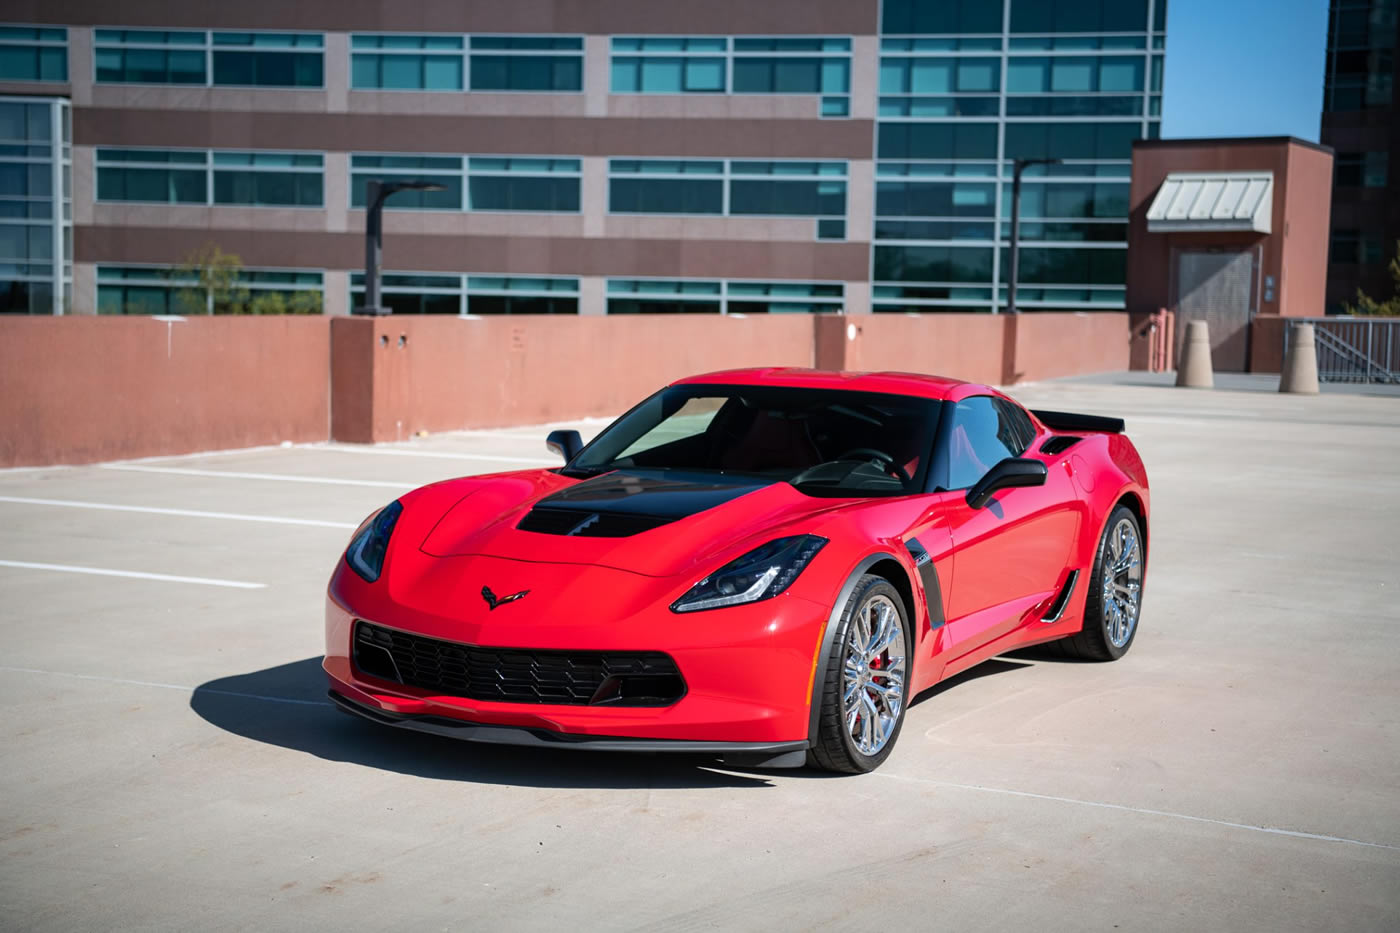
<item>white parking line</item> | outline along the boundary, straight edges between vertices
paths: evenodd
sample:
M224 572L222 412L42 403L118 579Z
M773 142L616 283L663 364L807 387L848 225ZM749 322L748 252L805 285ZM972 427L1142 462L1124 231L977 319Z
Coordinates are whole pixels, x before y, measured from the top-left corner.
M1400 846L1322 834L1214 819L1177 812L1138 807L979 785L964 784L903 775L878 770L873 776L950 788L1070 804L1215 825L1261 833L1396 851L1400 851Z
M393 448L336 446L324 449L334 452L346 453L411 457L510 463L517 464L559 466L563 462L561 458L548 459L531 457L428 451Z
M354 523L245 514L101 503L84 501L4 496L0 496L0 502L141 513L293 525L346 529L353 529L357 527Z
M7 666L0 666L0 671L64 677L109 683L165 689L193 693L197 689L201 693L299 705L323 706L331 707L329 700L309 700L253 694L210 688L197 688L181 685L102 676Z
M265 588L267 584L209 578L183 576L99 568L0 559L0 567L5 567L131 578L245 589L258 589Z
M346 479L340 478L212 470L185 468L141 466L126 464L102 464L99 468L109 470L161 474L184 475L228 479L245 479L303 483L405 489L410 489L422 484L399 482Z

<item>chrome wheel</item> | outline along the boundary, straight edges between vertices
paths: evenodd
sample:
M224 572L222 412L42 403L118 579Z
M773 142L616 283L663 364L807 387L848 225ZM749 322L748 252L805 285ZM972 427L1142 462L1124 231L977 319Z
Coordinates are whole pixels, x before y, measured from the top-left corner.
M1138 618L1142 576L1141 550L1136 526L1130 518L1125 517L1120 519L1109 534L1103 564L1102 603L1106 636L1115 648L1122 648L1131 640Z
M886 746L897 727L904 700L906 664L906 648L904 631L897 608L887 596L875 594L862 604L851 622L844 654L842 706L846 731L856 749L864 756L875 756Z

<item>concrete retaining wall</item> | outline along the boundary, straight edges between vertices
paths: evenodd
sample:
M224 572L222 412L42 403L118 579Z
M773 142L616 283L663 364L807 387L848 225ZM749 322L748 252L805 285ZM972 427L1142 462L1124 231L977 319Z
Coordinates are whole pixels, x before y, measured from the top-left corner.
M81 463L277 443L326 440L329 427L329 345L326 319L298 317L259 318L221 317L180 321L148 319L80 317L36 318L7 316L0 320L0 466Z
M573 317L197 318L170 321L140 318L0 318L0 467L90 462L279 443L324 441L377 442L442 430L535 423L618 413L668 381L703 371L765 365L938 373L977 382L1001 384L1128 368L1128 320L1122 313L997 316L971 314Z

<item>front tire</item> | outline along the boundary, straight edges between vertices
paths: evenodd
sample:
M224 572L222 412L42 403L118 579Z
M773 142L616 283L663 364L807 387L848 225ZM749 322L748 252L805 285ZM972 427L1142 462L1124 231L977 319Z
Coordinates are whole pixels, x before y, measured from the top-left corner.
M1137 633L1143 582L1142 537L1139 522L1132 510L1120 504L1112 512L1098 547L1089 582L1082 632L1058 642L1066 654L1087 660L1116 661L1128 652Z
M820 698L821 707L817 736L810 757L812 763L826 770L847 773L866 773L876 768L888 757L900 732L908 703L911 638L907 611L897 590L881 576L867 575L861 577L847 603L833 641Z

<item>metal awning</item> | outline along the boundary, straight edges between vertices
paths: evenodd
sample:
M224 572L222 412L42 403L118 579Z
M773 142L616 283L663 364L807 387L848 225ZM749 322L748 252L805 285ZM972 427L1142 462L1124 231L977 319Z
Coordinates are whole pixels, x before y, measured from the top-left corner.
M1271 233L1273 173L1269 171L1241 171L1237 172L1172 172L1166 177L1148 209L1147 228L1150 233L1240 231Z

